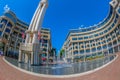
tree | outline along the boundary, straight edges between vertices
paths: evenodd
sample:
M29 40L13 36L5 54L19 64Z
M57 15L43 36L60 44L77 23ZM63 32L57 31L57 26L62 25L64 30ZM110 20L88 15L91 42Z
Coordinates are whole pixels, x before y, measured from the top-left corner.
M0 42L0 50L2 50L3 52L4 47L4 43L2 42Z
M56 56L56 48L52 48L51 51L50 56L53 56L51 57Z
M65 53L65 50L63 48L60 52L60 58L62 58Z

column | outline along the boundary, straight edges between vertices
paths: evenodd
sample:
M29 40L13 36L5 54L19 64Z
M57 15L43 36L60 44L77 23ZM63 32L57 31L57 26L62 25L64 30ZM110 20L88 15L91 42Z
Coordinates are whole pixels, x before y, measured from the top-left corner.
M42 24L43 19L46 9L46 5L45 4L41 7L41 11L39 8L40 11L38 16L37 17L36 25L35 25L34 29L31 30L33 31L37 31L39 28L40 30L40 28ZM33 43L37 42L36 41L36 34L34 34L33 37Z
M8 20L6 24L4 27L3 31L1 35L3 37L4 34L7 26L9 22Z
M114 54L114 47L112 38L112 34L111 36L110 34L112 43L113 52Z
M19 50L19 60L17 61L22 62L22 52L23 51Z
M15 27L12 26L11 30L10 28L10 33L8 39L12 38L11 37L11 33L12 35L13 29ZM10 21L9 20L9 22L10 22Z
M78 55L80 58L80 46L78 41Z
M74 51L73 47L74 47L72 42L72 53L71 58L73 63L73 56L74 58L73 53L73 49Z
M108 52L108 56L109 54L109 48L106 36L105 38L106 44Z
M85 45L86 47L85 42L83 42L84 50L84 62L86 61L86 57L87 53L86 55Z
M118 38L116 35L115 30L114 33L116 38L117 44L116 46L118 49L119 52L119 47L118 43L119 45Z
M47 44L47 65L49 62L49 53L48 55L49 51L49 41Z
M101 36L100 41L101 47L102 49L102 53L103 51L102 40L101 41L102 37Z
M25 53L25 63L28 63L28 55L29 54Z
M2 19L0 16L0 24Z
M91 45L90 41L89 40L90 51L90 55L92 53L91 48L92 50Z
M97 45L95 37L94 39L96 51L95 51L97 54Z
M14 54L15 54L18 41L19 37L18 36L20 35L17 35L17 37L14 44Z
M35 64L34 63L34 56L32 51L31 53L31 65Z

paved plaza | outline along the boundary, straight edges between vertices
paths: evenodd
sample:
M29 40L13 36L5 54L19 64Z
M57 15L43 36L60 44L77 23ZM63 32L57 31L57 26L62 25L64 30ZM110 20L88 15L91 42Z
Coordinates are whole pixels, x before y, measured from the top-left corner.
M5 62L4 63L3 57L0 57L0 80L120 80L120 51L118 54L118 57L114 62L102 69L93 73L87 75L75 77L69 78L48 78L35 76L28 74L22 72L10 66Z

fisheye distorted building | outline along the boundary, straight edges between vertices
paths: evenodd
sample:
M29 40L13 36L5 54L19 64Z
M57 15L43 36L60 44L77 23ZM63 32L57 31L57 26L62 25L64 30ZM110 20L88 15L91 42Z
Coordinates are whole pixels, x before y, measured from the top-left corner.
M64 46L63 44L63 48L65 51L65 59L68 61L75 62L79 60L82 61L85 59L89 59L89 57L101 56L105 56L111 54L112 54L119 51L120 49L120 1L118 0L112 0L110 3L110 9L108 17L103 20L103 21L98 24L91 27L78 29L70 30L65 41Z
M22 37L22 33L25 32L28 27L28 26L29 25L24 22L18 19L15 14L11 11L9 10L10 11L5 11L4 13L0 18L0 37L1 35L0 39L2 47L1 45L2 52L4 50L5 55L10 54L15 54L16 55L17 54L18 56L19 47L21 42L24 42L24 39Z
M10 56L17 58L18 58L19 53L20 43L24 43L25 42L25 38L22 37L25 37L25 32L28 28L29 25L26 23L17 18L17 17L14 12L13 12L9 10L7 12L6 10L2 16L0 16L0 51L2 51L6 54L3 55ZM41 61L44 62L47 60L47 55L51 55L47 53L50 53L52 48L51 37L51 33L50 29L45 28L41 28L40 35L40 44L41 42L40 46L41 54L40 53Z

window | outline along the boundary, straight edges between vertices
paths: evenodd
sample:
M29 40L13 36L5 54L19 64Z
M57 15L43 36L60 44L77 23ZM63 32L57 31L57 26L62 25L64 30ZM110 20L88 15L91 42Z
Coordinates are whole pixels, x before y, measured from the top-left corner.
M100 35L103 35L103 32L101 32Z
M87 49L86 52L89 53L90 53L90 49Z
M84 52L84 50L81 50L80 53L83 54Z
M2 22L1 24L0 22L0 28L4 27L3 26Z
M111 30L111 27L109 27L108 30Z
M104 44L103 49L106 49L108 47L105 45Z
M6 32L10 33L10 29L6 28L5 32Z
M110 43L109 42L108 47L112 47L112 43Z
M103 32L106 33L108 31L106 30Z
M6 25L7 22L8 21L4 19L3 18L1 22L5 23Z
M48 41L49 40L44 40L44 43L47 43Z
M2 33L0 30L0 35L1 37Z
M118 38L118 42L120 42L120 38Z
M120 15L120 6L118 10L118 11Z
M96 48L92 48L92 51L95 52L96 50Z
M120 15L116 14L116 18L120 17L118 16Z
M115 46L117 43L116 39L113 43Z
M117 21L117 19L115 19L114 23L118 22Z
M115 36L116 35L112 36L112 39L116 38L115 37Z
M45 35L42 37L47 38L49 37Z
M90 36L89 37L89 38L93 38L93 35L92 35Z
M7 40L8 39L8 35L4 34L4 36Z
M111 41L111 38L109 38L108 37L107 42Z
M78 51L76 51L75 50L74 55L78 54Z
M113 28L115 24L113 22L112 26Z
M79 38L78 39L78 40L82 40L84 38L81 37Z
M99 35L97 34L93 35L96 37Z
M102 49L101 46L97 48L97 50L101 50Z
M72 38L72 40L77 40L77 38Z
M85 36L84 39L88 39L88 36Z
M10 22L6 25L11 28L12 28L12 24Z

